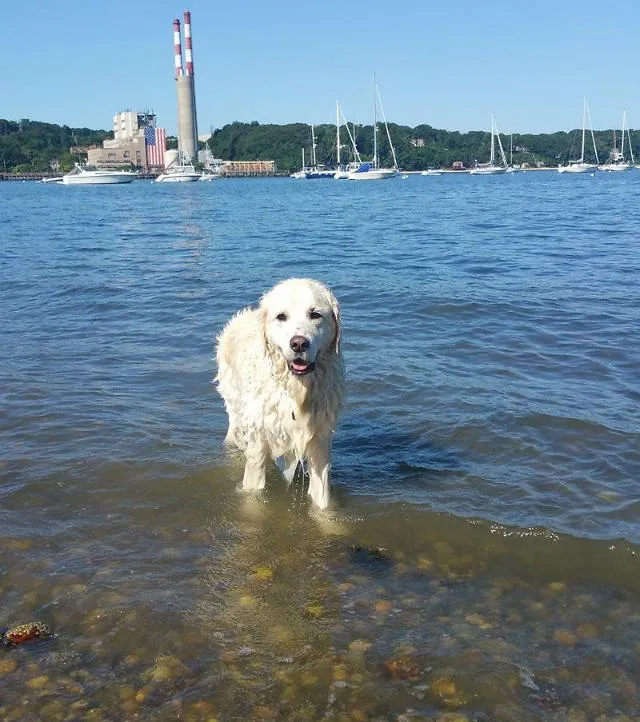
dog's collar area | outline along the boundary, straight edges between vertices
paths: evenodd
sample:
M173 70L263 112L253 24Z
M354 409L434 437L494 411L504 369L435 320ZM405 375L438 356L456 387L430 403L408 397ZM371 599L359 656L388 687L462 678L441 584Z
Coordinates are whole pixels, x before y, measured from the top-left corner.
M295 359L288 363L289 368L291 372L295 375L301 376L313 371L315 367L315 362L307 362L301 359Z

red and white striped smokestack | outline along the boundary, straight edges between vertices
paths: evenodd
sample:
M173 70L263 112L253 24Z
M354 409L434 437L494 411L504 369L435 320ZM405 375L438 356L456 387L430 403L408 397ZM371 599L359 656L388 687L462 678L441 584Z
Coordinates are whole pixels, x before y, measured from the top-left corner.
M180 21L176 18L173 22L174 48L175 60L175 77L177 78L183 75L182 56L181 38L180 29Z
M193 76L194 72L192 48L191 19L190 11L186 10L184 13L184 25L185 47L185 53L186 75L189 76Z

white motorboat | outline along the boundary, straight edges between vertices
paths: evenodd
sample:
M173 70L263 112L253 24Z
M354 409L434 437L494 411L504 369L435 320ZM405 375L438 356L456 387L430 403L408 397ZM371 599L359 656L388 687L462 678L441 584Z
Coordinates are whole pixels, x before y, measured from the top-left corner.
M172 165L166 168L165 171L158 176L155 181L157 183L181 183L196 182L200 180L203 174L195 169L192 163L182 163Z
M613 147L610 152L608 160L603 164L598 166L598 170L609 172L617 172L630 170L635 167L632 148L629 131L626 127L626 111L623 111L621 148L617 149L616 134L615 129L613 135ZM624 153L625 147L625 131L626 129L631 159L627 160Z
M586 99L584 97L583 106L582 135L581 146L581 156L576 160L571 160L565 165L558 165L558 172L563 173L589 173L597 170L599 161L592 126L591 129L591 135L596 163L589 163L585 161L585 143L587 115L589 115L589 123L591 127L590 115Z
M442 171L437 169L428 169L423 171L422 170L421 175L426 176L438 176L442 175Z
M508 168L505 154L502 145L499 132L495 123L493 114L491 117L491 138L490 159L488 163L476 163L476 166L468 172L473 175L498 174L506 173ZM501 164L496 164L496 137L499 149Z
M93 166L83 165L76 163L74 169L63 176L59 182L66 185L90 185L121 184L130 183L137 177L137 173L132 171L104 170L97 169ZM52 178L50 182L55 182Z

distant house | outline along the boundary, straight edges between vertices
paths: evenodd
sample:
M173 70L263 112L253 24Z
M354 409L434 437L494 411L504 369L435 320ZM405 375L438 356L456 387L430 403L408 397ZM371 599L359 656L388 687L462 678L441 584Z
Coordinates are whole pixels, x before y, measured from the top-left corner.
M415 138L415 137L410 139L410 144L415 147L420 148L424 147L425 143L425 142L424 138Z
M465 168L464 163L461 161L454 161L451 166L453 170L464 170Z

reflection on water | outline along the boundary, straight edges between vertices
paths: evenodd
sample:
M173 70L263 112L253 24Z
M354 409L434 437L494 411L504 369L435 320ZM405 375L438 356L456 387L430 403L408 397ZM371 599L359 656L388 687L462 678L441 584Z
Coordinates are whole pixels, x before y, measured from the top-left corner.
M640 600L638 508L638 257L630 195L640 190L640 177L568 180L539 173L513 177L417 179L382 187L242 181L173 189L137 181L122 192L3 183L0 322L2 342L0 370L0 628L39 619L53 628L55 639L0 649L0 720L215 720L624 720L637 715ZM237 492L242 466L221 451L227 418L213 387L213 339L227 318L283 276L317 275L335 288L342 305L350 403L334 444L334 507L325 515L310 509L300 480L288 489L273 471L263 498ZM608 219L623 206L613 235Z

